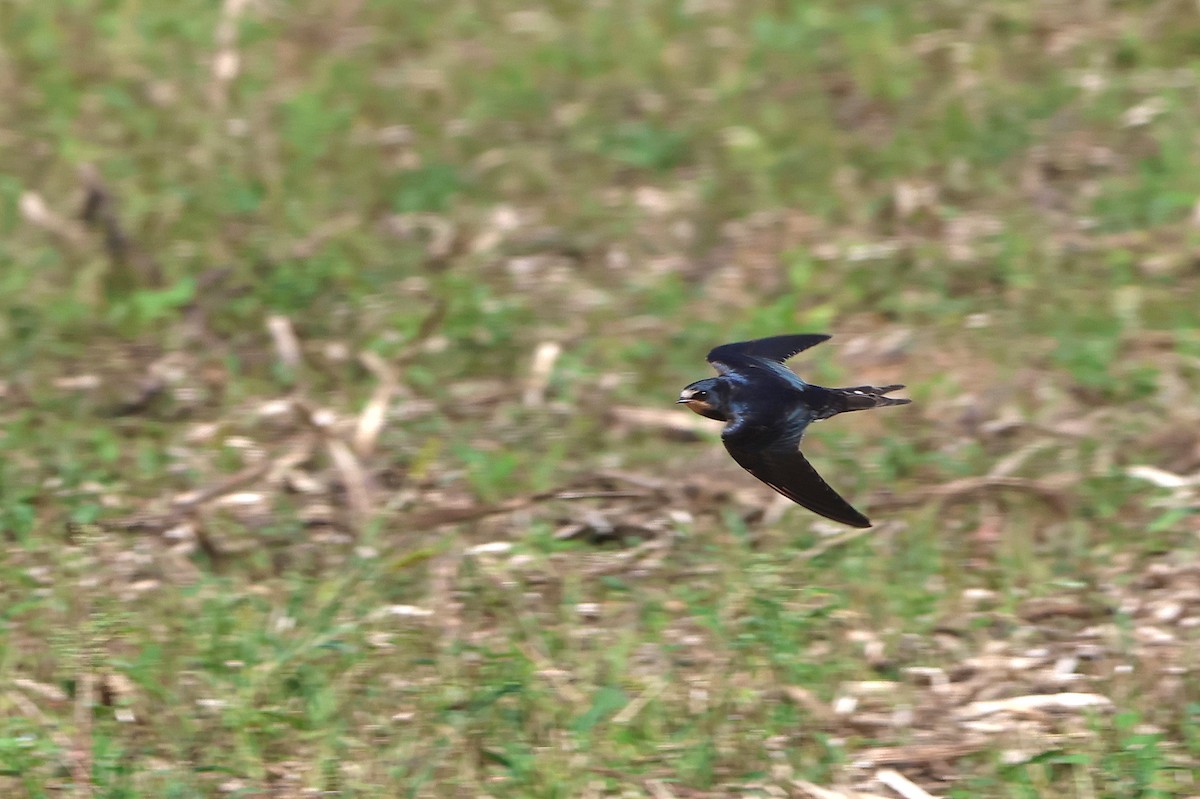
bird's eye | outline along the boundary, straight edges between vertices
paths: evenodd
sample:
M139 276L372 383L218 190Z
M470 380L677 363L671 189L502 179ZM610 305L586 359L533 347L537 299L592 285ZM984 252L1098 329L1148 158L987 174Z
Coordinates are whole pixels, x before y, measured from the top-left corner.
M702 400L707 397L707 392L702 390L698 390L692 395L692 399Z

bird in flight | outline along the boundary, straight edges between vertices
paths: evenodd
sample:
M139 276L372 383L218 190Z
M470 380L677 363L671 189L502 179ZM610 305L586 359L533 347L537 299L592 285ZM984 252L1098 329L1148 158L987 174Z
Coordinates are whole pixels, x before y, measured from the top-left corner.
M722 441L734 460L755 477L794 502L826 518L862 529L872 523L829 486L798 449L807 425L840 413L908 403L912 400L884 396L905 386L901 385L830 388L808 384L783 364L789 358L830 338L822 333L778 336L717 346L706 357L719 376L694 382L682 390L677 401L702 416L727 423L722 431Z

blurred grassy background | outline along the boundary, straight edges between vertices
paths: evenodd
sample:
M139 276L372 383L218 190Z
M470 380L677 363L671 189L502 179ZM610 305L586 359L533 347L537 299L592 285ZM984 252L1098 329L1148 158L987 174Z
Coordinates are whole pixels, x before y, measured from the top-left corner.
M0 7L0 532L0 788L5 796L655 796L812 796L859 787L887 796L885 766L943 796L1181 797L1199 795L1200 695L1196 672L1200 339L1197 323L1200 172L1200 9L1184 2L564 2L373 0L136 3L67 0ZM846 537L758 485L670 405L680 386L709 373L703 354L723 341L802 330L836 335L796 366L823 384L908 382L914 405L835 421L813 433L808 451L830 481L880 524L867 537ZM1084 710L988 710L973 703L1067 691L1093 696Z

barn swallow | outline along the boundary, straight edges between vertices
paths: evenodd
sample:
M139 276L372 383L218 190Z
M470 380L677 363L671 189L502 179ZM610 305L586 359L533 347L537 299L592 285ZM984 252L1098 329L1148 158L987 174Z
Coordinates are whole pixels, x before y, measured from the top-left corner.
M905 386L901 385L830 388L807 384L783 364L787 359L831 337L823 334L784 335L717 346L706 357L719 376L695 382L683 389L677 401L704 417L727 423L722 431L723 443L738 465L779 493L807 509L835 521L860 528L870 527L870 521L831 488L798 450L801 439L809 424L845 412L885 406L909 404L910 400L883 396Z

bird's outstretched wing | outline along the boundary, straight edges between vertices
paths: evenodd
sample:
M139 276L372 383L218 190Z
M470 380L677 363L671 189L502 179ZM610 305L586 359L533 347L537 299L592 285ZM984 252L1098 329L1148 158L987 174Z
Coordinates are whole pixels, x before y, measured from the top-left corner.
M780 447L761 448L740 441L735 436L723 438L727 449L736 462L754 476L787 498L820 515L841 523L860 528L871 527L869 519L854 508L826 483L797 448L787 449Z
M715 348L707 355L707 360L722 374L756 360L780 364L802 351L829 339L830 335L820 334L797 334L793 335L783 335L748 341L725 344Z

